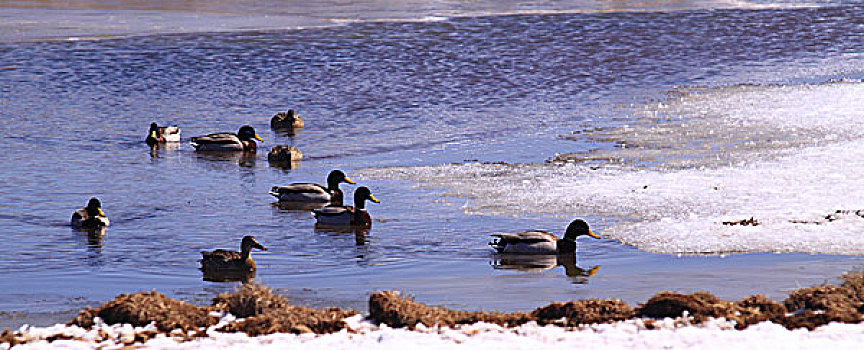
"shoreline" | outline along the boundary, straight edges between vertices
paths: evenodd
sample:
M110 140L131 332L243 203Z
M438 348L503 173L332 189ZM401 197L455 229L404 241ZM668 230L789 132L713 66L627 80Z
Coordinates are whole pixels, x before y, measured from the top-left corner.
M302 343L319 339L340 339L350 345L366 335L378 335L376 344L380 344L384 333L395 332L409 338L425 334L436 334L442 341L463 344L495 334L499 338L513 335L524 337L557 335L557 341L570 336L622 332L629 334L632 341L645 331L673 332L690 327L713 337L718 332L746 331L800 333L804 330L830 333L836 330L851 337L860 337L864 332L847 332L850 327L864 328L864 273L852 272L842 276L840 285L827 284L794 290L781 304L767 299L762 295L754 295L735 302L722 300L707 292L688 294L661 291L645 302L633 307L618 299L586 299L553 303L530 312L463 311L425 305L394 291L375 292L370 296L368 314L336 308L316 309L292 305L288 299L259 284L246 284L234 293L225 293L214 298L211 305L197 306L173 299L155 291L121 295L99 307L82 309L78 316L67 324L44 328L23 326L17 331L4 330L0 336L0 348L7 349L16 345L50 346L55 342L74 342L75 346L103 347L107 345L165 347L171 345L190 347L232 346L237 341L254 342L260 336L286 337ZM258 345L276 342L262 340Z

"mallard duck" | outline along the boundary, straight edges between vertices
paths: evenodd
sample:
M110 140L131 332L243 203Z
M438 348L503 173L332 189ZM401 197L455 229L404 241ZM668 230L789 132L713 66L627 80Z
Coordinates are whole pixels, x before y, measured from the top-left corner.
M199 260L202 270L208 273L217 272L250 272L255 271L256 265L254 261L251 257L251 249L254 248L266 251L265 247L259 243L255 237L246 235L242 238L241 245L241 252L218 249L213 251L201 251L202 259Z
M354 202L355 206L330 206L312 211L313 216L317 219L317 225L324 226L340 226L371 227L371 218L365 209L365 201L369 200L375 203L381 202L373 196L367 187L363 186L356 189L354 196Z
M290 164L294 162L298 161L302 159L302 152L297 148L293 146L277 145L270 149L268 153L268 161L272 163L283 164Z
M71 225L74 227L84 229L97 229L109 226L110 222L101 208L101 203L98 198L93 197L88 202L87 206L74 212L71 218Z
M150 126L145 142L152 147L158 145L159 143L172 142L180 142L180 131L179 127L175 126L158 127L157 123L153 122Z
M535 230L516 233L498 233L490 235L499 238L488 244L500 253L529 254L556 254L571 253L576 251L576 239L580 236L586 235L598 239L600 238L597 234L593 233L586 222L580 219L576 219L569 224L563 238L560 239L548 232Z
M191 138L190 143L197 151L232 151L255 152L257 149L257 145L253 139L263 141L256 133L253 127L245 125L240 128L236 134L232 133L217 133Z
M310 183L294 183L284 186L273 186L269 193L280 200L280 202L297 202L320 203L329 203L335 206L339 206L343 205L343 192L339 189L339 184L344 182L350 184L356 184L350 179L340 170L332 170L327 177L327 186Z
M272 117L270 124L272 129L284 129L303 128L304 126L303 121L299 115L297 115L293 109L290 109L286 112L278 113Z

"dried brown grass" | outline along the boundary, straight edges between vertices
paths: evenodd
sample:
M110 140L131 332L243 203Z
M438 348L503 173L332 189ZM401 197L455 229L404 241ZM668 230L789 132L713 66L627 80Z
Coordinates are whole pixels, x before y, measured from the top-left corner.
M370 319L374 322L391 326L414 328L419 324L427 326L453 326L476 323L481 321L506 326L514 326L535 321L542 325L551 324L566 326L620 321L636 317L656 318L679 317L686 311L693 322L702 322L710 318L724 317L736 321L739 329L764 321L772 321L791 329L804 327L810 329L832 322L861 323L864 310L864 272L844 274L841 285L822 285L793 291L782 305L769 300L763 295L754 295L736 302L725 301L707 292L686 294L662 291L634 310L622 301L614 299L592 299L553 303L528 313L510 313L454 310L422 304L393 291L383 291L372 294L369 300ZM91 328L97 315L109 324L126 323L142 327L154 321L159 331L168 333L174 330L199 331L218 322L217 318L209 315L210 311L226 311L242 319L220 328L225 332L243 332L253 336L280 332L303 333L331 333L347 328L344 319L357 313L336 308L318 310L294 305L286 298L261 285L247 284L234 293L225 293L214 298L211 306L194 306L169 297L155 291L121 295L102 306L83 310L68 324ZM0 342L14 344L18 341L15 333L4 330L0 337ZM154 334L144 334L141 342Z
M94 317L98 316L107 324L127 323L136 326L145 326L153 322L159 330L166 332L176 329L180 329L184 331L197 330L202 327L206 327L217 323L219 319L208 315L212 308L206 307L200 307L170 298L161 293L152 291L129 294L121 294L112 301L100 307L83 309L69 324L88 328L94 326Z
M369 301L370 319L377 323L383 323L393 327L407 327L413 330L418 323L430 327L436 325L450 327L461 324L470 324L478 322L486 322L506 326L523 324L534 319L529 313L506 313L451 310L439 307L433 307L402 297L400 293L395 291L383 291L372 294Z

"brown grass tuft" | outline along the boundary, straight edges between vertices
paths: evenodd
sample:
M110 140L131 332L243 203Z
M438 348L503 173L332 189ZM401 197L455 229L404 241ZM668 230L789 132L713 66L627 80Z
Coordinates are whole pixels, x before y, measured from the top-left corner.
M243 332L251 336L278 333L312 333L321 334L338 332L346 327L345 318L356 314L356 312L333 308L325 310L319 310L303 307L293 306L285 309L275 310L269 310L262 314L249 317L241 321L230 323L219 330L225 332Z
M568 326L575 326L583 324L605 323L629 319L633 317L635 313L633 309L623 301L615 299L608 300L598 299L589 299L587 300L581 300L565 302L558 302L536 309L532 314L541 325L550 324L554 324Z
M438 325L451 327L460 324L472 324L480 321L502 325L519 325L535 319L530 314L522 313L478 312L449 310L444 308L428 306L403 297L397 291L383 291L372 294L369 301L370 317L375 323L383 323L393 327L407 327L413 330L419 322L426 326Z
M731 313L730 311L735 307L732 303L722 300L707 292L698 292L691 294L682 294L671 292L662 292L657 294L636 310L637 316L658 318L673 317L680 317L684 311L687 311L692 318L697 322L701 322L710 317L723 317Z
M766 321L771 321L777 323L782 323L786 313L786 308L781 304L768 300L766 296L759 294L742 299L735 304L735 308L730 310L731 312L724 316L728 319L737 321L736 329L742 329L746 328L750 325Z
M93 318L98 315L107 324L117 324L126 323L136 326L145 326L154 321L160 331L169 332L174 329L180 329L187 331L209 326L218 322L217 318L209 316L210 308L203 308L170 298L161 293L153 291L130 294L121 294L112 301L100 307L83 309L79 314L69 325L76 325L87 328L92 327L94 323Z
M280 295L272 293L271 289L259 284L252 283L243 285L240 290L232 293L224 293L214 298L212 304L214 308L226 311L239 318L243 318L262 314L268 311L285 309L293 306L286 298Z
M312 332L320 334L336 332L346 327L344 318L355 315L355 311L346 311L336 308L324 310L319 310L292 305L287 298L273 293L269 288L256 284L246 284L236 293L227 293L217 296L213 301L213 307L218 309L227 311L239 318L246 318L241 321L231 323L219 330L225 332L244 332L251 336L276 333L284 333L288 332L297 334Z

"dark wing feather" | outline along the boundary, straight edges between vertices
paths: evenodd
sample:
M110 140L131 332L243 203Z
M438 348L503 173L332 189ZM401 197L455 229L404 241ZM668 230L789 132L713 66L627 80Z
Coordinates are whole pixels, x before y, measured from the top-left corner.
M313 213L320 216L334 216L345 215L346 212L353 213L355 209L353 206L331 206L323 208L314 210L313 209Z
M222 262L227 262L236 260L240 260L242 257L241 252L218 249L213 251L201 251L203 261Z

